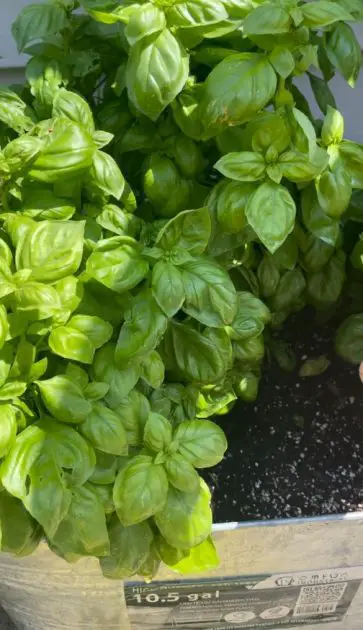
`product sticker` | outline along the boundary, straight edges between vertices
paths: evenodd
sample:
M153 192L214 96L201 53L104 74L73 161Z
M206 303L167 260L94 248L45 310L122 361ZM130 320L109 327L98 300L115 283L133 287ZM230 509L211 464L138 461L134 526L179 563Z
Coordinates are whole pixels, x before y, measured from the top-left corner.
M226 630L291 628L325 623L342 621L363 579L363 567L358 567L284 574L210 579L155 582L150 584L136 583L126 583L125 588L125 597L132 630L171 630L178 628L185 630Z

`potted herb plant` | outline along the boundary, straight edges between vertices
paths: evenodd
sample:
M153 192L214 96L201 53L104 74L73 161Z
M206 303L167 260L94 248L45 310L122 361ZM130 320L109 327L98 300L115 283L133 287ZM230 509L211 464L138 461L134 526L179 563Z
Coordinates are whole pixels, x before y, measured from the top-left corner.
M292 315L308 304L319 310L335 308L353 268L362 269L362 246L357 222L362 221L363 147L344 137L344 123L328 84L337 71L353 88L361 67L361 50L351 25L363 17L360 0L306 2L302 0L195 0L133 3L107 0L55 0L25 7L12 27L19 51L29 54L25 85L0 88L1 186L0 280L0 526L2 551L20 557L31 553L45 540L52 552L71 563L85 556L98 558L104 577L118 579L139 575L152 579L161 563L183 571L216 566L219 560L211 538L212 523L211 492L198 472L221 462L227 449L222 420L238 399L255 401L266 351L286 363L286 356L277 350L275 334ZM362 316L354 312L338 331L337 350L357 364L362 360ZM298 78L306 73L322 115L317 120L298 86Z

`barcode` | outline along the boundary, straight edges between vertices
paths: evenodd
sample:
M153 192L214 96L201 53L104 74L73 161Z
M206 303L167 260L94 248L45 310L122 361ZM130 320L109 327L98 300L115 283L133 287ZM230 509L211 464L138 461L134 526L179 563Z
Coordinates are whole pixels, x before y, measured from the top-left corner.
M297 605L294 610L294 616L310 616L318 614L325 614L334 613L337 607L337 603L321 603L319 604L315 604Z
M337 603L342 597L347 587L347 581L342 583L339 583L327 585L319 585L302 587L300 593L297 605Z

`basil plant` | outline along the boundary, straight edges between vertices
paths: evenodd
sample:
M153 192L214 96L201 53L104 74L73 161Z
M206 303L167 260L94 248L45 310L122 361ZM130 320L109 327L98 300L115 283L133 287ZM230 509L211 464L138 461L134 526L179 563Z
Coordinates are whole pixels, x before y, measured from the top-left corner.
M211 536L212 518L210 490L198 472L219 463L227 450L226 438L213 416L226 414L237 399L255 400L265 353L287 363L274 334L291 314L308 304L327 310L339 301L350 267L347 223L355 230L363 204L363 146L344 138L344 118L337 108L328 83L337 72L353 87L361 66L361 51L351 24L363 17L362 0L175 0L132 3L127 0L52 0L25 7L12 26L19 51L28 55L25 86L0 87L0 518L1 550L19 556L30 554L44 538L52 551L71 563L83 556L97 557L105 577L119 579L139 575L152 579L162 562L180 573L211 569L219 563ZM307 74L322 116L316 120L298 86L301 74Z

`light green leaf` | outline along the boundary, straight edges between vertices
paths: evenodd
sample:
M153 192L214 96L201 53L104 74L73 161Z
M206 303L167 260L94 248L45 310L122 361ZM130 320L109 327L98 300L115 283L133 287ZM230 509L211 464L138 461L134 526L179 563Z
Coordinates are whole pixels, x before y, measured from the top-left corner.
M143 444L144 432L147 421L149 417L150 409L149 403L146 397L135 389L114 409L121 419L124 427L126 429L128 442L130 446L140 446Z
M158 389L162 384L164 380L165 374L165 367L161 357L159 353L155 349L146 357L141 361L140 366L140 376L148 385L154 389Z
M214 167L225 176L233 180L244 182L249 182L256 181L263 178L266 167L265 159L261 153L244 151L239 153L230 153L221 158L215 165Z
M188 210L180 213L166 224L159 233L157 239L156 244L161 248L167 251L180 250L187 250L192 255L201 255L207 247L211 232L211 222L207 206L194 210Z
M164 451L170 444L172 440L172 425L166 418L159 414L151 412L146 423L144 431L144 444L153 451L157 452Z
M18 133L23 133L30 130L33 127L35 118L33 113L23 100L13 91L5 87L0 87L0 120Z
M284 79L290 76L293 72L295 68L295 60L293 55L288 48L282 46L278 46L269 54L269 59L276 72Z
M117 365L124 367L129 360L145 356L157 346L165 332L167 325L167 318L161 310L149 290L135 297L130 308L125 314L125 322L121 328L120 334L117 343L115 354L115 360Z
M246 209L246 216L249 223L263 243L271 253L275 252L293 230L296 212L295 202L286 188L271 182L267 182L259 186L255 193L251 196Z
M57 419L62 422L67 422L77 424L85 420L92 410L92 406L90 402L85 399L84 394L79 385L70 378L66 376L59 375L46 380L39 381L37 382L43 402L50 413Z
M109 389L105 399L108 405L113 409L127 397L136 384L139 378L139 368L137 364L130 363L123 368L118 368L115 363L115 350L116 346L112 343L109 343L97 351L92 366L92 371L94 378L109 385Z
M183 304L185 297L185 293L182 272L170 262L164 261L158 261L153 269L152 276L152 292L156 301L167 317L173 317L179 311Z
M120 456L128 454L127 435L119 415L101 403L93 402L92 409L85 420L80 427L81 434L91 443L93 447L99 451Z
M176 442L178 452L191 464L197 468L204 468L211 467L218 464L222 460L227 447L227 442L223 430L213 422L206 420L193 420L182 422L177 428L173 438Z
M158 512L163 509L167 499L168 489L168 483L166 474L162 465L153 463L152 457L144 455L140 455L133 458L120 472L115 482L114 489L114 501L118 517L123 525L128 526L137 524L147 519Z
M208 77L205 83L201 106L200 118L204 123L206 131L206 137L210 137L219 133L228 127L242 124L250 120L262 109L267 105L274 95L277 83L275 71L265 56L258 53L240 53L228 57L214 68Z
M58 221L44 221L35 224L27 232L24 238L16 243L16 265L18 270L25 269L32 269L32 279L39 281L54 281L72 274L78 270L81 262L83 250L84 222Z
M160 33L142 40L132 47L128 62L126 74L127 89L130 100L139 111L153 120L157 119L165 108L170 104L182 89L187 79L189 70L189 59L186 52L178 40L167 28Z
M133 46L143 39L159 33L166 27L166 22L164 12L149 1L145 4L140 6L140 8L132 14L128 23L125 29L125 36L130 46Z
M200 481L198 473L195 470L193 466L184 456L179 453L173 453L166 458L165 467L169 483L173 485L177 489L183 492L193 492L198 491Z
M93 156L93 161L86 180L86 188L91 197L97 197L101 195L112 196L119 200L123 193L125 185L125 180L116 162L112 157L103 151L97 150Z
M225 270L212 260L200 258L192 261L183 265L182 273L185 295L185 301L182 307L185 312L207 326L216 327L222 327L229 324L233 321L237 308L237 295L233 284Z
M199 492L184 493L170 487L166 504L162 510L154 516L155 522L161 534L170 545L184 549L189 549L203 542L211 534L212 520L212 514L210 506L210 492L204 481L201 480Z
M57 91L53 101L53 116L55 117L66 118L76 123L85 127L90 134L94 134L95 131L93 117L91 110L86 100L74 92L69 91L63 88L62 88Z
M136 241L128 237L114 237L100 242L87 260L86 269L89 276L97 280L116 293L122 293L134 287L144 278L148 271L148 263L142 259L138 250Z
M292 25L292 21L287 8L280 6L275 6L273 2L265 2L262 6L258 6L248 14L243 23L243 31L246 36L254 35L258 35L288 33L290 30Z
M304 17L304 25L310 28L319 28L327 26L336 22L353 20L352 15L343 7L339 3L326 0L318 0L320 1L310 2L305 4L301 7Z

